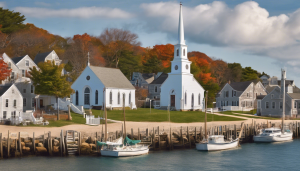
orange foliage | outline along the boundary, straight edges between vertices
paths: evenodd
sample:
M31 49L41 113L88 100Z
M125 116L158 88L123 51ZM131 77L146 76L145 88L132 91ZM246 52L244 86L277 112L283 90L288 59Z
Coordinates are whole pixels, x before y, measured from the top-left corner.
M170 44L166 44L168 45L156 45L153 47L153 51L157 54L158 59L162 61L162 66L165 68L171 67L170 66L172 58L173 60L174 54L174 45Z
M91 40L90 34L89 36L87 33L82 34L84 35L80 35L78 34L73 36L73 40L76 41L80 41L83 47L84 52L85 51L88 51L88 45Z
M198 76L203 83L206 84L211 81L214 82L216 81L216 78L212 77L211 74L212 73L199 73L199 75Z
M0 83L4 80L9 76L10 76L11 70L12 69L8 69L8 64L4 62L3 58L4 57L0 56Z
M193 52L189 52L188 55L189 58L193 57L200 58L207 60L207 62L211 63L213 60L204 53L196 51L191 51Z

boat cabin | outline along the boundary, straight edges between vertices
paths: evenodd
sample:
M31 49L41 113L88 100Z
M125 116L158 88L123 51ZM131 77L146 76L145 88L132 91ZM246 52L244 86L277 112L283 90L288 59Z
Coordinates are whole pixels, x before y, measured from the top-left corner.
M224 136L222 135L212 135L214 136L209 136L208 141L209 139L209 143L225 143L224 138Z

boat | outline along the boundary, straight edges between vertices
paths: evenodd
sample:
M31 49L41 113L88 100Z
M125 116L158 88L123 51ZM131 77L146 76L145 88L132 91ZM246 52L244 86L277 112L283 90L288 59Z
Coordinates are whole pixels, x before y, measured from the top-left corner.
M287 129L284 129L285 110L285 86L282 86L282 97L283 102L282 111L282 121L281 128L268 128L261 130L261 132L259 135L253 136L253 141L256 142L278 142L289 141L293 139L293 132ZM285 70L282 69L282 77L281 82L285 85L286 74Z
M253 137L254 142L277 142L288 141L292 140L293 136L293 133L291 131L287 130L286 129L283 133L280 128L265 128L267 129L263 129L259 135Z
M124 134L123 132L124 137L124 141L123 142L123 137L121 137L116 140L112 142L107 141L103 142L101 142L97 141L97 145L102 147L100 151L102 156L117 157L127 157L148 154L149 150L149 146L145 145L143 145L137 144L141 142L140 140L133 140L129 139L126 135L126 128L125 109L125 99L123 99L123 105L124 125ZM105 140L107 140L107 117L106 106L105 108L105 134Z
M233 140L227 141L224 140L224 136L222 135L209 135L211 136L207 137L207 97L208 91L206 91L206 96L205 115L205 136L204 140L199 143L196 143L196 149L200 151L216 151L230 149L238 147L239 143L239 139L240 138L242 134L241 134L238 136L240 137ZM242 124L242 126L241 130L243 130L244 124Z

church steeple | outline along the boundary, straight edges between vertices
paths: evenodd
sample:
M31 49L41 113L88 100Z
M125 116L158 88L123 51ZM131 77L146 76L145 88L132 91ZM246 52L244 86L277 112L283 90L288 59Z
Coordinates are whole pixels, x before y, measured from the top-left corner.
M185 45L184 34L183 18L182 11L182 3L180 3L180 8L179 19L178 34L178 44Z

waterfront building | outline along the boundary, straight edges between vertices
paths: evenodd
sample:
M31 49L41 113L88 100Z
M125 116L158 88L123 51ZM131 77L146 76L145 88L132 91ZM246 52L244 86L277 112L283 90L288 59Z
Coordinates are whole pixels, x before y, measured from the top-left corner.
M247 82L230 82L225 84L225 85L217 95L216 100L216 104L217 108L222 109L234 111L251 110L255 108L256 102L256 97L259 95L267 95L267 92L265 88L260 81L255 84L256 83L249 81L245 81Z
M125 107L136 108L135 97L135 88L125 76L119 69L102 67L92 66L88 63L87 67L83 71L81 74L72 85L72 89L74 89L75 93L71 95L72 103L76 105L80 109L82 105L85 108L89 108L93 107L102 108L105 100L106 108L117 109L121 109L123 106L123 99L125 99Z
M170 106L172 110L198 110L203 108L204 89L198 82L190 72L190 67L192 62L188 60L187 53L187 46L184 39L184 30L182 10L182 4L180 4L179 20L178 35L178 43L174 47L174 58L171 62L171 73L168 73L168 77L161 86L160 101L160 108L164 109Z
M157 78L150 83L148 87L148 97L151 99L156 100L160 100L161 86L165 81L168 77L168 74L164 73L161 73L158 78Z
M1 85L0 88L0 120L5 120L11 118L15 118L21 116L22 116L23 110L23 97L21 93L15 85L16 84L8 84L4 85Z

